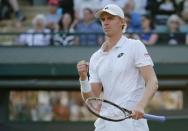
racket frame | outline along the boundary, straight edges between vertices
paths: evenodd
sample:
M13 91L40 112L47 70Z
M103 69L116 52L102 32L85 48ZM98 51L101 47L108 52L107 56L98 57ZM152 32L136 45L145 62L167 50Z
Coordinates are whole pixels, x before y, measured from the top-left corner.
M89 111L98 117L101 118L105 120L117 122L122 121L126 119L131 118L131 115L132 111L126 109L121 107L118 105L110 101L96 97L90 97L86 99L85 104ZM90 109L89 105L86 103L90 100L97 100L103 102L108 103L116 107L123 112L123 113L125 117L120 119L111 119L103 116L93 111L91 110L93 109ZM131 114L127 116L126 113Z
M122 121L124 120L133 117L131 116L132 112L132 111L126 109L121 107L118 105L112 102L101 98L95 97L90 97L86 99L85 104L89 111L98 117L103 119L105 120L117 122ZM116 119L111 119L103 116L93 111L92 110L87 103L89 100L98 100L103 102L108 103L116 107L122 111L124 113L125 117L126 118ZM144 117L142 117L148 120L152 120L155 121L162 122L166 121L166 117L164 116L159 116L148 114L144 114ZM126 115L126 113L130 114L131 115Z

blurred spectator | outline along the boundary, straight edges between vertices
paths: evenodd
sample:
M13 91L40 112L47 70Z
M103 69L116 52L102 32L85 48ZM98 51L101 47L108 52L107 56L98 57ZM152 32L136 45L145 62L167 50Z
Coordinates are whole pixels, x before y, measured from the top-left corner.
M52 108L50 103L50 99L49 92L44 91L40 91L38 94L38 98L37 113L36 111L37 116L37 120L42 121L40 120L45 121L51 121L52 119L52 115L53 117L52 112Z
M148 13L146 11L147 1L149 0L133 0L135 4L134 11L134 12L138 13L142 15Z
M184 11L188 11L188 0L182 0L179 4L179 9L180 13Z
M143 15L142 18L142 31L140 32L143 32L139 34L139 38L144 44L148 45L152 45L156 44L156 43L158 39L158 35L155 33L154 32L154 24L153 20L152 20L150 15Z
M69 99L68 92L57 92L52 94L55 96L51 97L52 99L52 106L53 116L53 120L69 120L70 118L70 113L68 99Z
M159 4L158 7L159 5L158 9L159 13L158 11L159 14L170 15L176 13L177 13L177 5L176 0L162 0L157 4Z
M167 44L172 45L185 44L186 40L185 42L186 37L185 34L180 32L180 27L182 23L181 18L176 15L171 15L168 20L167 22L168 32L167 32L159 37L161 42L165 43L169 43Z
M0 20L6 19L10 19L11 17L12 9L8 1L6 0L1 0L0 3Z
M126 30L127 34L128 33L134 32L134 29L130 26L131 18L129 14L125 14L125 21L127 25Z
M164 109L171 110L178 110L182 109L183 105L183 100L182 102L183 96L181 91L163 91L161 92L157 92L153 98L152 99L147 108L149 108L150 112L152 110L154 110L152 111L161 109L164 110Z
M70 95L70 109L71 115L70 120L74 121L83 120L94 120L97 118L93 116L87 109L84 104L84 102L79 92L71 92Z
M17 19L17 20L22 21L24 21L26 18L20 10L19 5L17 1L18 0L9 0L9 2L14 12Z
M57 12L59 5L59 0L49 0L48 3L49 8L49 12L46 14L47 26L50 30L55 30L57 27L57 25L60 19L61 15L62 14L58 14Z
M10 19L11 15L10 17L12 10L15 14L15 16L18 21L24 21L26 18L22 11L21 11L17 0L1 0L0 3L0 19Z
M186 24L188 25L188 0L185 0L181 1L179 5L179 9L180 15Z
M10 103L11 110L10 110L12 113L10 117L11 120L26 120L30 118L29 113L27 112L29 112L26 107L26 105L25 92L23 91L21 92L14 92L10 94L10 98L11 104Z
M124 11L125 15L130 16L129 29L133 31L134 32L140 32L141 30L141 14L140 14L136 12L134 12L134 9L135 5L134 1L130 0L128 0L126 4L125 3L123 10L124 8Z
M178 4L177 6L176 0L162 0L158 2L158 7L156 12L157 12L156 16L157 24L165 24L167 20L170 15L178 13Z
M54 44L57 45L61 45L65 46L67 45L71 45L75 44L75 36L71 34L68 33L72 33L76 32L74 30L73 24L72 26L73 20L73 19L69 13L64 13L61 18L58 25L59 25L59 28L54 37Z
M147 3L146 8L147 12L151 14L152 20L153 18L154 20L157 13L158 5L158 0L147 0Z
M74 20L74 0L60 0L60 5L59 6L62 10L62 14L67 13L71 14L71 16Z
M115 4L122 8L123 8L125 4L126 4L128 0L100 0L100 8L103 8L105 5L110 4Z
M188 25L188 10L184 11L183 11L181 15L182 18L186 25Z
M138 36L135 32L134 34L134 30L130 25L131 18L129 14L125 14L125 21L127 25L125 29L125 34L128 38L137 39L138 37Z
M101 0L74 0L74 9L76 18L80 20L83 19L84 15L83 13L85 8L88 8L95 12L96 10L100 9L101 2L99 1Z
M101 44L103 39L102 39L101 35L93 34L88 34L91 33L102 33L102 28L98 23L94 17L93 11L89 8L85 8L84 11L84 16L83 20L81 20L77 23L75 27L75 31L79 33L88 33L87 35L85 34L80 34L78 38L77 36L76 43L77 43L81 45L97 45Z
M31 46L45 46L50 44L50 30L45 28L46 26L46 20L44 15L40 14L36 15L32 22L33 24L33 28L29 29L26 33L24 33L19 37L18 42L20 44Z

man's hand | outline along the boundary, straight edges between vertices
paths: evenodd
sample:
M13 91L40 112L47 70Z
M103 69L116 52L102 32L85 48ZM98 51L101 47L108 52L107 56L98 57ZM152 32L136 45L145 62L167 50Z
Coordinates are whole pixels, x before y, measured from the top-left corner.
M81 80L86 80L87 79L88 69L88 62L87 62L84 60L80 61L79 61L77 65L78 75L79 73L80 79Z
M143 107L139 106L141 105L136 105L132 111L132 115L131 113L132 118L136 120L141 119L144 117L144 111Z

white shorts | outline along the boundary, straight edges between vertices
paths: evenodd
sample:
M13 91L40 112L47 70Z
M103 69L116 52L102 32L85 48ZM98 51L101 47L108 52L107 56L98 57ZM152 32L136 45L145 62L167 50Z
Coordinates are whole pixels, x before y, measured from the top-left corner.
M112 122L104 120L103 120L99 118L99 120L98 118L94 124L95 126L95 131L149 131L148 124L147 126L147 121L145 119L135 120L131 119L127 119L123 121L117 122Z

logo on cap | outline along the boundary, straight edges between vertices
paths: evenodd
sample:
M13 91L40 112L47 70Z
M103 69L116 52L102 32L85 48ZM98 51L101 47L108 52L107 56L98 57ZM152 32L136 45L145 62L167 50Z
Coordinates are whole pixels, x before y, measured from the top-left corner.
M104 8L105 10L109 8L107 7Z

